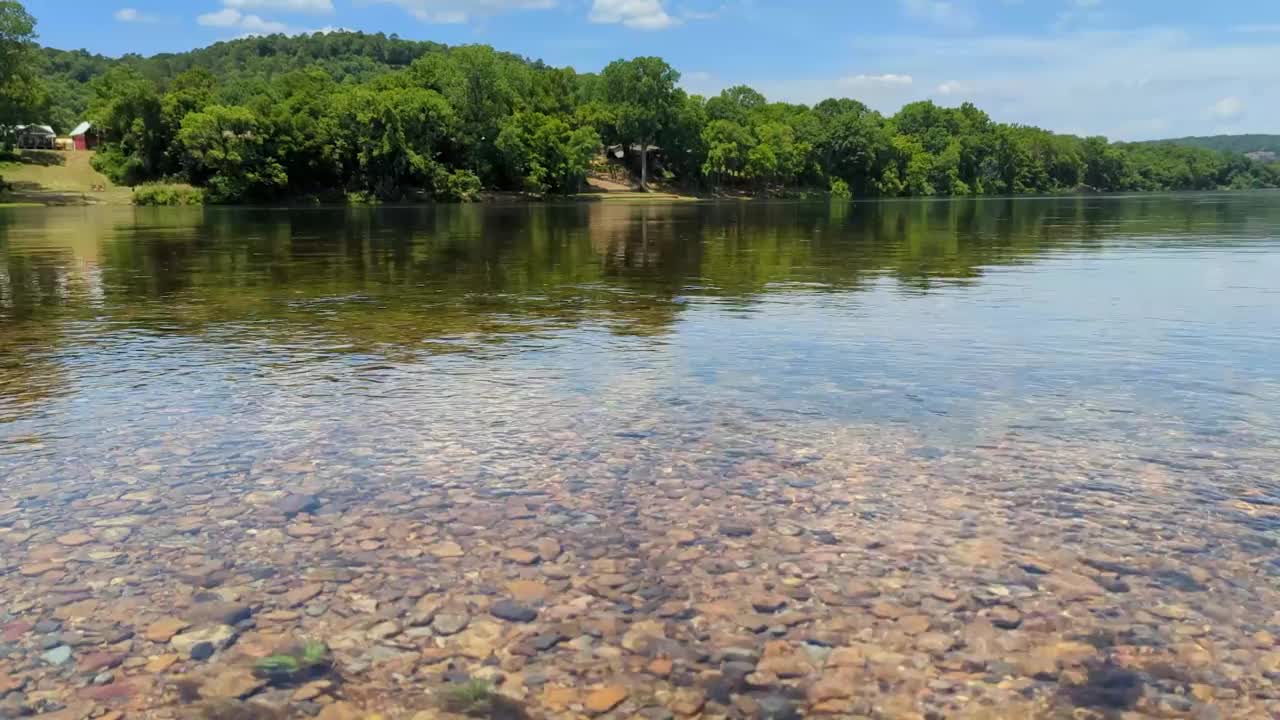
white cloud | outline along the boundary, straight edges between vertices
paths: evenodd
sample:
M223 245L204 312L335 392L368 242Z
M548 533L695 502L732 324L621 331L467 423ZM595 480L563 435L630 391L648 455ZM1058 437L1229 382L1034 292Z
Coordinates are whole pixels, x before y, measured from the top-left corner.
M368 0L371 2L396 5L408 12L419 21L436 24L454 24L465 23L479 17L485 17L511 11L552 9L558 5L558 0Z
M242 17L240 23L240 28L250 34L262 34L287 33L293 32L286 24L274 21L265 20L256 15L250 14Z
M1240 98L1232 96L1222 98L1216 102L1210 107L1210 111L1214 117L1220 120L1229 122L1239 120L1245 111L1245 104Z
M261 35L293 32L288 25L274 21L266 20L255 14L244 14L233 8L225 8L219 11L203 14L197 17L197 23L203 26L221 28L232 28L240 30L249 35Z
M146 24L158 22L158 18L154 16L144 13L134 8L121 8L112 15L117 21L125 23L141 23Z
M332 14L335 10L332 0L221 0L224 6L241 10L272 10L284 12L290 12L320 14Z
M219 11L204 14L197 16L197 23L203 26L212 27L235 27L242 20L242 15L239 11L232 8L227 8Z
M840 86L851 89L898 88L911 86L915 81L911 75L891 74L873 75L861 74L842 78L837 81Z
M900 0L903 11L909 18L925 21L937 25L955 27L966 27L972 25L972 19L968 13L951 0Z
M728 75L719 79L725 85L749 83L773 100L814 103L835 95L848 95L884 112L894 113L906 102L933 98L951 105L971 100L998 121L1034 125L1058 131L1103 135L1124 141L1208 134L1228 124L1208 109L1221 98L1236 97L1247 107L1230 126L1233 132L1272 133L1280 104L1280 37L1221 38L1179 29L1148 27L1122 30L1082 30L1049 34L967 34L960 38L924 32L901 35L869 34L851 39L850 52L859 58L873 58L877 65L914 78L911 85L860 82L842 85L839 75L773 76ZM941 94L939 87L957 80L968 86L964 94Z
M940 95L950 97L964 95L972 92L968 85L955 80L950 80L939 84L934 91Z
M620 23L630 28L641 30L658 30L668 28L680 22L666 12L662 0L594 0L589 18L592 23L607 24Z

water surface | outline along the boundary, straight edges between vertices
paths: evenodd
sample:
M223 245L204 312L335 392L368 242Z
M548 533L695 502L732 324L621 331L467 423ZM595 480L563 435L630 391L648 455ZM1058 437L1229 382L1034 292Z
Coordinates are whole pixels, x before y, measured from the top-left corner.
M317 522L343 527L375 514L426 524L423 536L469 538L461 569L498 572L483 549L548 535L563 544L571 573L589 577L603 560L638 576L655 561L642 549L682 527L701 537L663 580L666 597L700 601L783 587L819 618L850 613L798 589L858 581L933 622L933 631L963 638L993 607L982 589L995 585L1020 613L1056 620L1000 634L991 656L1032 655L1045 640L1142 631L1143 642L1114 640L1088 662L1117 663L1115 645L1167 648L1153 660L1185 669L1172 680L1142 674L1145 696L1100 703L1152 713L1198 684L1218 688L1240 718L1275 709L1261 665L1276 650L1254 635L1276 629L1280 491L1280 194L1251 194L861 203L596 204L355 209L74 209L1 211L0 227L0 530L8 527L13 571L61 535L117 515L150 519L103 556L143 578L144 614L168 592L160 558L136 547L146 537L207 560L252 566L243 548L279 522L249 508L293 492L318 496ZM280 579L325 562L387 572L442 572L383 536L356 552L336 538L321 549L287 549ZM1052 708L1099 705L1059 676L1014 671L1017 698ZM894 691L951 714L999 696L882 682L868 703ZM831 632L851 641L897 647L892 617L875 616ZM1176 605L1187 624L1214 630L1168 637L1170 618L1143 614L1154 604ZM977 643L971 639L912 667L956 684L947 657ZM1076 597L1043 577L1099 580L1107 594ZM1189 669L1187 637L1216 655L1211 669ZM54 585L93 576L91 557L52 575ZM802 642L818 630L803 624L753 637ZM754 642L739 629L700 634L700 642ZM681 582L720 555L742 563ZM717 525L746 524L754 535L716 535ZM515 522L485 529L486 507ZM941 583L962 599L941 601L927 590ZM779 533L812 545L778 549Z

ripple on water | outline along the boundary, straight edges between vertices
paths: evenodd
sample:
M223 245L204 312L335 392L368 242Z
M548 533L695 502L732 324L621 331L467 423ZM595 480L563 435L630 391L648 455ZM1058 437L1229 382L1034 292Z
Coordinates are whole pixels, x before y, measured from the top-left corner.
M880 711L960 718L998 708L1019 717L1128 712L1141 716L1268 717L1280 712L1272 684L1280 666L1276 534L1280 526L1280 339L1274 334L1280 195L1259 195L876 204L502 207L260 213L216 210L168 216L101 211L4 215L0 233L0 626L0 675L70 698L82 689L37 659L43 641L23 625L55 616L85 641L72 651L124 653L110 691L139 693L138 708L169 703L148 678L252 670L250 657L306 637L325 639L346 684L312 688L317 697L372 698L387 712L449 679L502 677L505 692L549 716L603 693L625 713L754 712L765 706L858 716ZM217 598L246 605L253 619L203 665L173 652L152 627ZM520 624L492 612L499 601L520 607Z

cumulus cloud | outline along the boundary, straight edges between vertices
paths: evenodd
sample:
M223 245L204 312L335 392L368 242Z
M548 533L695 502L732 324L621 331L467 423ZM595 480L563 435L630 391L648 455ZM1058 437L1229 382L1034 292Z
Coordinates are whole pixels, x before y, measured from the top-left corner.
M332 0L221 0L224 6L241 10L271 10L285 12L320 14L332 14L335 10Z
M255 14L244 14L234 8L225 8L219 11L203 14L197 17L197 23L203 26L218 28L236 29L245 34L255 35L285 33L292 32L287 24L274 21L266 20Z
M909 75L891 74L874 75L860 74L839 79L838 84L844 88L853 89L898 88L911 86L914 82L913 76Z
M591 22L602 24L622 24L630 28L641 30L658 30L670 27L679 22L666 12L662 0L594 0L589 17Z
M117 21L125 23L154 23L158 21L156 17L142 12L134 8L125 7L116 11L113 16Z
M512 11L552 9L558 5L558 0L370 0L371 2L396 5L402 8L420 21L437 24L452 24L465 23L479 17L485 17Z
M202 14L197 17L197 23L203 26L212 27L233 27L237 25L242 18L242 14L236 10L231 8L227 8L222 10L214 12Z
M1209 109L1221 99L1236 98L1243 104L1233 128L1238 132L1269 132L1268 119L1280 116L1280 38L1262 38L1245 43L1204 36L1179 29L1150 27L1119 30L1084 30L1043 35L992 34L940 37L935 34L867 35L854 40L853 52L901 72L911 72L917 82L895 93L848 87L834 78L760 84L768 96L795 102L814 102L844 91L882 111L895 112L902 102L936 97L953 101L972 100L999 121L1031 124L1055 130L1071 130L1129 140L1204 134L1223 124L1224 115ZM957 78L981 78L961 98L934 91ZM1230 102L1222 109L1231 116Z
M1245 103L1238 97L1231 96L1222 98L1216 102L1210 107L1210 111L1214 117L1221 121L1228 122L1239 120L1245 111Z

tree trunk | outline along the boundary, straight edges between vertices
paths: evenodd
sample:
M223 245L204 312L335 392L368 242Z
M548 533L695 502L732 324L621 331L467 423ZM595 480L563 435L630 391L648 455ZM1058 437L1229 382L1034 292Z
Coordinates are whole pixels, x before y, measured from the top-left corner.
M647 192L649 188L647 184L647 152L648 142L641 140L641 176L640 187L642 191Z

